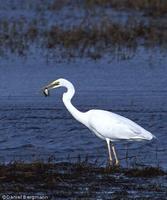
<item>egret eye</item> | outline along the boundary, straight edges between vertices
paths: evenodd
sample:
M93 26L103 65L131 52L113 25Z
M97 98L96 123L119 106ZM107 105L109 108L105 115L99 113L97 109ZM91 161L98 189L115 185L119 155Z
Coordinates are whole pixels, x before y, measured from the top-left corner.
M45 96L49 96L49 91L46 87L43 91L43 92Z

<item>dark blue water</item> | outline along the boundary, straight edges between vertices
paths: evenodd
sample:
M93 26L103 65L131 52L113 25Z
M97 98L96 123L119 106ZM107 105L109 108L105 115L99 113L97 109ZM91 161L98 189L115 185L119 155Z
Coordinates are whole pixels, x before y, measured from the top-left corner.
M81 124L73 119L64 106L61 99L64 89L60 89L52 92L50 98L45 98L41 92L41 88L50 81L61 77L69 79L73 83L76 88L76 93L72 103L80 110L85 111L94 108L105 109L122 115L135 121L154 134L158 139L157 141L145 142L137 142L128 144L128 153L126 144L116 143L116 149L123 165L127 165L127 159L124 158L128 155L128 160L129 164L133 163L159 165L164 168L167 168L167 129L166 125L167 113L167 89L166 91L167 79L166 74L167 70L166 59L159 51L151 52L152 56L150 58L150 52L141 48L133 59L119 61L108 58L103 58L96 62L86 59L79 59L69 62L64 60L60 64L53 60L47 64L45 59L36 54L36 59L29 55L28 59L16 58L2 59L0 66L0 78L1 82L0 91L0 162L9 162L12 160L20 160L29 161L39 159L47 159L50 155L55 156L55 161L60 161L70 159L77 159L78 155L82 157L88 156L90 160L98 159L100 163L105 163L108 158L106 143L95 136L85 127Z

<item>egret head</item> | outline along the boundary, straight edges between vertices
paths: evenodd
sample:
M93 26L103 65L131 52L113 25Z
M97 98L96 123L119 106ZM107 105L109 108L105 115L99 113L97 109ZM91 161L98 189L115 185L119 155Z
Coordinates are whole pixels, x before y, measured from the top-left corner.
M45 96L49 96L49 90L52 89L57 88L61 86L60 79L56 80L52 82L46 86L42 89Z
M46 86L42 89L45 96L49 96L49 90L60 87L66 86L70 84L70 82L65 79L61 78L59 79L58 79L52 82Z

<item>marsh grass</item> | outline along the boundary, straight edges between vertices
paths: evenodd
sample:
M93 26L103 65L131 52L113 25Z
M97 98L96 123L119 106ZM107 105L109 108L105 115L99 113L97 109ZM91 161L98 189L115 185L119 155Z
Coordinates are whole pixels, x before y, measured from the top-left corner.
M30 47L32 43L37 44L47 49L55 49L57 48L66 50L67 56L80 56L78 57L87 56L93 59L98 59L102 57L104 53L108 51L112 52L116 49L120 49L124 47L135 50L141 44L148 48L152 48L157 46L166 47L167 45L167 29L159 25L150 23L146 24L143 22L137 22L134 20L128 20L125 25L118 24L106 18L97 24L91 23L88 21L77 26L73 26L72 28L67 28L65 29L57 25L54 25L47 29L41 29L39 24L34 22L28 23L22 20L18 21L11 22L5 21L0 21L1 30L0 35L0 46L1 50L6 49L13 53L16 53L23 56Z
M114 8L118 10L128 9L140 11L145 12L143 13L147 16L151 16L156 17L163 16L167 14L167 1L165 0L128 0L86 0L86 2L85 2L87 7L90 8L94 6L102 6Z
M142 195L145 192L152 191L154 197L155 194L163 196L164 197L166 188L161 186L156 183L152 183L151 180L153 178L155 179L157 176L166 177L167 173L161 169L153 167L135 168L122 168L106 166L99 166L97 162L91 163L87 158L83 159L79 158L76 162L66 162L54 163L50 160L47 162L43 162L38 160L31 163L17 162L13 162L6 165L0 164L0 190L1 194L6 193L13 193L18 194L30 192L34 194L39 193L48 194L56 198L96 198L99 194L101 197L105 194L106 198L110 198L112 194L116 198L125 197L130 198L131 191L137 193L142 191ZM150 178L150 183L145 181Z
M0 194L22 194L33 193L34 195L39 193L44 195L48 195L50 199L51 198L67 199L71 198L76 199L76 198L83 199L90 199L99 197L103 198L105 194L105 199L116 198L116 199L125 198L130 198L132 197L131 193L138 195L138 197L141 197L147 193L148 197L154 199L155 194L159 197L164 199L165 195L166 188L160 184L154 183L150 183L152 178L160 177L166 177L166 172L159 168L150 167L144 168L122 168L106 166L100 166L96 163L89 162L88 159L83 159L79 158L76 162L64 162L58 163L46 162L38 161L30 163L19 162L15 162L5 165L0 165ZM150 180L146 182L146 179ZM151 192L150 194L147 192Z
M118 10L128 10L126 11L133 10L141 11L146 15L144 16L149 16L156 17L163 16L167 14L167 4L166 0L114 0L71 0L73 1L67 0L50 0L52 1L44 0L39 0L33 1L31 0L27 1L23 1L13 0L15 1L11 1L9 7L13 10L21 9L28 10L34 10L38 12L42 12L49 11L53 12L60 11L64 8L68 6L77 7L82 7L87 10L87 9L91 9L98 6L98 7L105 8L110 8ZM0 9L6 9L3 4L0 4Z
M99 48L103 50L106 48L110 48L114 46L126 46L130 48L135 47L139 44L142 39L144 45L152 47L156 45L161 45L159 46L165 45L164 43L167 38L167 31L165 28L163 32L157 27L151 24L147 25L143 23L135 23L135 21L131 23L128 22L124 25L117 24L111 21L103 21L97 25L90 24L89 27L85 27L84 25L71 28L67 30L62 29L56 26L52 26L50 30L46 33L46 37L48 44L47 48L53 48L57 45L61 44L65 48L79 48L82 54L85 50L85 49L93 47L95 48Z
M55 54L59 53L68 58L83 57L88 57L94 60L100 59L102 57L106 54L112 54L112 56L120 57L123 59L127 59L131 56L129 52L135 52L138 47L141 46L148 48L160 47L166 50L167 44L167 27L162 19L157 20L159 21L151 20L135 20L135 18L129 17L124 24L115 22L108 16L101 16L97 23L91 14L87 16L85 12L85 16L81 20L80 24L74 25L70 24L64 27L55 23L51 26L47 26L48 20L41 17L29 20L27 20L24 16L14 20L0 19L0 54L2 55L12 53L23 56L25 56L32 46L43 49L54 54L54 50L58 50ZM46 0L43 6L48 9L53 10L59 10L66 6L70 5L69 0L57 1L56 0L49 3ZM120 4L130 5L133 3L129 0L128 4L124 1L90 0L85 3L93 5L98 4L99 6L107 4L113 5ZM152 7L150 1L147 1L147 7ZM139 1L133 1L135 5L139 5ZM143 0L143 6L146 7L146 2ZM43 16L42 11L37 11L41 14L38 16ZM42 6L41 9L45 9Z

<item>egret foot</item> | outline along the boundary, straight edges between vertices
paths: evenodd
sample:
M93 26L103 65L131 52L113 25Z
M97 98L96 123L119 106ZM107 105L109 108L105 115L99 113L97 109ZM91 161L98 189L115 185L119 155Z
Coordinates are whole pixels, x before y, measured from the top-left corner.
M120 166L120 162L117 160L116 159L115 166L118 167Z
M109 160L108 163L109 166L113 166L114 165L112 160Z

